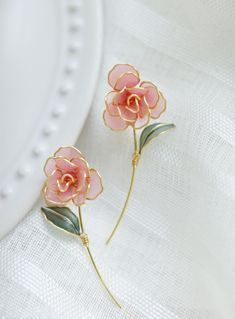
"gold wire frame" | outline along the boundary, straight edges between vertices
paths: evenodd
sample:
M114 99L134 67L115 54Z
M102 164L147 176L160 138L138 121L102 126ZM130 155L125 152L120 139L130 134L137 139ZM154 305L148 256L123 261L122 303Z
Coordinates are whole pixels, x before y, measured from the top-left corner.
M66 161L69 165L74 166L74 168L78 168L80 167L71 161L76 159L78 159L84 162L86 166L87 170L87 174L84 178L91 178L90 173L95 171L99 178L100 182L101 189L99 193L94 197L88 197L88 194L91 186L89 182L87 185L87 189L84 195L84 201L79 205L83 205L85 202L85 200L93 200L97 198L103 191L104 188L102 178L98 171L93 168L90 168L88 163L82 155L80 151L76 148L73 146L71 147L67 146L65 147L61 147L55 152L53 157L49 157L46 161L43 169L45 174L47 177L47 179L42 189L42 195L44 198L47 205L50 205L63 207L65 206L72 200L77 196L82 189L77 189L76 193L71 196L68 200L55 202L49 199L46 193L48 189L48 181L49 177L53 175L57 170L60 171L59 169L55 169L50 175L47 174L46 169L47 164L49 160L62 160ZM56 157L55 155L64 148L71 148L78 152L80 156L80 157L68 159L67 157L61 156ZM54 192L59 199L60 199L59 195L55 192Z
M125 130L128 126L132 126L133 131L134 145L134 152L132 158L132 173L129 188L125 202L123 208L115 225L111 233L106 242L107 245L110 242L114 235L122 219L130 198L131 193L132 191L135 178L137 165L141 155L138 149L137 142L136 131L143 128L149 124L151 118L156 119L160 117L163 112L165 112L167 106L167 102L161 91L159 91L156 85L149 81L139 81L135 87L131 88L125 87L121 90L116 90L116 93L116 94L120 94L126 91L130 91L134 88L142 89L146 89L150 87L155 89L157 93L157 98L156 103L152 106L150 106L145 95L143 96L144 104L148 107L147 120L143 124L138 127L135 125L138 123L139 115L136 120L130 120L123 118L119 107L117 105L117 110L121 119L127 124L123 129L119 129L119 131ZM104 124L111 129L117 131L111 127L106 123L105 116L105 112L108 112L112 116L114 116L109 111L109 107L107 100L108 94L115 93L115 91L111 91L106 95L105 100L106 109L103 113ZM159 104L162 98L164 105L160 113L156 116L151 116L151 110L156 108L161 104ZM110 83L110 75L117 65L113 65L115 66L109 71L108 76L108 82L115 90L116 84L114 86ZM140 78L139 73L132 65L128 64L123 64L131 67L138 75L139 80ZM115 82L117 83L120 78L120 76L123 77L122 73ZM113 106L116 103L113 103L115 96L112 99ZM115 115L116 117L119 115ZM126 106L129 107L129 105Z
M102 285L110 297L113 302L121 309L121 305L114 296L108 287L103 279L97 266L92 255L89 245L88 235L84 232L84 228L81 210L81 205L77 206L81 229L82 233L79 235L69 232L65 229L59 227L49 220L46 214L43 214L45 220L56 228L61 230L66 233L77 237L79 236L83 244L86 249L92 265ZM90 185L90 183L88 183L87 191L86 195L86 199L91 200L95 199L103 190L103 186L102 179L99 173L93 168L89 168L88 164L82 156L82 160L86 163L87 169L89 176L87 177L91 178L92 172L98 175L99 180L101 188L100 192L93 197L89 197L87 196ZM47 180L44 185L42 189L42 194L47 204L56 204L56 206L64 207L71 200L73 196L67 201L63 202L63 205L57 205L61 203L56 203L52 201L47 200L46 192L48 187L47 182L48 184L48 179L51 175L49 177L45 169L48 162L48 159L44 167L44 171L47 177ZM70 161L66 158L61 156L57 157L54 156L53 159L62 160L66 159L66 161L71 165L71 158ZM54 209L53 214L60 216ZM75 148L73 149L77 150L79 155L82 154ZM51 174L55 173L55 169ZM65 175L71 175L66 173ZM59 152L57 151L54 155ZM62 148L58 149L61 150Z
M139 86L137 87L136 85L132 87L124 87L120 90L115 89L115 85L113 86L110 81L110 75L113 70L117 67L117 64L113 66L113 68L109 71L108 76L108 82L110 86L114 88L114 90L109 92L105 95L105 103L106 107L103 113L103 119L105 126L106 126L112 130L117 131L115 130L121 131L125 130L128 126L133 126L138 130L144 128L150 122L151 118L156 119L160 117L163 112L165 112L166 108L166 100L163 95L158 89L156 85L149 81L144 81L138 82ZM112 115L114 114L111 114L109 109L109 105L107 101L108 95L112 93L120 94L124 92L125 91L130 91L134 89L135 88L142 89L144 90L148 88L149 87L155 88L156 91L158 96L157 100L154 106L150 107L149 103L148 103L146 98L144 94L143 99L145 103L145 104L148 108L149 109L147 114L146 121L142 125L138 126L136 126L136 121L138 124L138 119L144 119L139 117L138 115L136 119L134 119L130 120L124 117L121 112L120 107L117 106L117 110L118 114ZM125 123L124 127L120 129L114 129L107 124L105 117L105 112L108 112L111 117L118 117L124 121ZM156 108L160 100L161 96L164 101L164 105L163 110L159 113L157 117L152 117L151 114L151 109L152 109ZM136 72L134 73L129 71L125 73L125 72L120 75L119 76L115 83L117 83L120 78L124 76L123 75L131 73L136 76L140 79L140 76L138 71L130 64L122 64L123 67L125 65L130 67ZM112 99L112 105L115 105L114 101L115 95ZM127 108L128 110L128 106L127 104Z

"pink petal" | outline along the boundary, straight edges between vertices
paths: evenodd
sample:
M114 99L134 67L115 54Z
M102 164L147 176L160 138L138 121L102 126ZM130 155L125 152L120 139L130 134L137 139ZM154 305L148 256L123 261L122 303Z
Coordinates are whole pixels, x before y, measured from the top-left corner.
M84 193L80 193L74 197L73 198L73 203L77 206L83 205L85 202L86 198Z
M103 118L106 125L107 126L112 129L115 130L123 130L127 128L128 127L128 123L119 117L115 116L112 116L105 110L103 114Z
M123 121L131 122L135 122L135 121L137 118L137 114L132 112L125 107L123 106L118 108L121 119L125 120Z
M140 80L139 77L138 71L132 66L128 64L116 64L111 70L108 75L108 81L111 87L112 87L116 90L121 90L124 86L128 87L132 87L139 83Z
M77 191L82 189L86 181L86 177L90 174L89 173L88 165L84 158L75 158L77 159L73 159L71 162L77 165L78 167L75 174L76 174L77 186Z
M77 193L77 195L73 197L73 203L77 206L79 206L85 203L86 197L88 190L88 183L86 182L83 187L81 191Z
M86 176L84 172L85 171L82 171L78 170L78 172L76 176L77 183L76 184L76 192L81 190L83 188L86 181Z
M149 113L149 108L145 103L144 99L142 99L139 104L139 117L143 118L144 117Z
M112 91L108 93L105 98L106 107L107 111L111 114L110 115L114 116L118 116L119 115L118 110L116 104L115 106L113 101L116 95L117 95L116 91Z
M55 192L51 190L46 187L45 187L43 191L44 193L44 197L47 204L47 205L54 206L63 206L64 204L58 197L56 193Z
M48 177L48 179L46 183L47 183L47 186L49 190L56 191L56 192L58 191L58 187L57 180L61 178L62 174L61 171L57 170L52 174L52 175Z
M56 157L60 156L69 159L67 160L71 160L73 158L79 157L83 157L80 151L74 147L73 146L69 146L67 147L61 147L55 152L54 156Z
M88 173L88 165L87 161L83 158L76 158L72 159L70 163L76 165L77 168L78 166L79 170L83 170L85 173L87 177Z
M144 127L148 124L150 119L150 115L149 112L145 115L146 116L142 118L138 118L135 123L135 127L136 129L140 129Z
M100 176L96 170L94 169L90 169L90 180L89 187L87 195L87 199L95 199L103 190L102 181Z
M61 157L62 158L58 157L54 160L56 160L56 164L57 168L63 172L63 173L67 172L70 173L68 172L73 172L77 167L76 165L68 160Z
M159 97L159 93L157 88L153 83L149 82L142 82L140 85L141 87L146 88L147 93L146 91L145 98L146 102L150 108L151 108L155 107L158 101Z
M126 105L128 94L129 96L129 92L125 89L123 89L123 90L117 93L117 91L114 97L113 98L113 104L117 106L124 105Z
M76 193L76 186L75 188L72 184L66 192L59 192L58 191L57 196L61 201L62 202L66 203L72 199L72 198Z
M119 91L123 89L124 87L131 88L135 86L139 83L140 80L139 77L132 73L124 73L126 74L122 74L117 81L114 87L114 89Z
M117 116L115 117L119 116L118 107L116 105L110 104L106 109L111 116Z
M50 157L51 158L48 158L44 166L44 171L46 175L46 176L50 176L56 169L56 162L54 158Z
M130 94L135 94L140 97L144 96L147 92L148 91L144 88L140 87L136 87L132 88L126 89L129 93Z
M152 109L150 109L150 112L151 118L155 119L159 118L162 113L166 110L166 100L163 96L161 92L159 92L159 99L157 105Z

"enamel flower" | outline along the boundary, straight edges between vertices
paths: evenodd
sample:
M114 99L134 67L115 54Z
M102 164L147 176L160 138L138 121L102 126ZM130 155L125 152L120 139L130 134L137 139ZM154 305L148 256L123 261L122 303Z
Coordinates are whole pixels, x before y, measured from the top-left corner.
M143 148L152 140L161 134L174 127L174 124L159 123L155 123L148 125L151 119L158 119L162 113L166 111L166 100L162 92L150 81L141 81L139 73L134 67L128 64L116 64L108 74L108 82L112 89L106 96L105 101L105 109L103 115L105 125L113 130L118 131L124 130L129 127L133 129L134 151L132 158L132 173L131 180L127 196L122 210L112 232L111 233L107 241L108 244L114 235L123 217L125 211L132 191L137 165L142 153ZM143 129L140 134L139 144L137 140L137 130Z
M104 281L97 267L90 249L89 244L88 235L85 233L82 215L81 207L85 202L87 200L95 199L103 190L101 177L97 171L89 166L85 158L78 149L70 146L68 147L62 147L57 150L52 157L49 157L45 163L44 170L46 177L46 181L44 185L42 194L43 194L47 207L42 207L41 210L46 220L59 229L80 238L87 251L89 257L96 273L101 283L115 304L121 309L121 306L111 292ZM76 206L78 214L74 213L67 205L72 202Z
M55 152L53 156L48 158L44 167L44 171L47 177L47 179L43 190L46 202L50 205L57 206L65 206L70 201L72 201L77 207L85 203L86 199L94 199L102 192L103 188L100 175L94 168L90 169L88 164L81 152L73 147L61 147Z
M166 100L163 95L154 84L148 81L140 81L139 73L133 66L126 64L118 64L113 67L108 76L108 82L113 90L108 93L105 100L106 106L104 113L104 121L108 127L114 130L123 130L130 126L140 129L147 125L151 119L157 119L166 109Z

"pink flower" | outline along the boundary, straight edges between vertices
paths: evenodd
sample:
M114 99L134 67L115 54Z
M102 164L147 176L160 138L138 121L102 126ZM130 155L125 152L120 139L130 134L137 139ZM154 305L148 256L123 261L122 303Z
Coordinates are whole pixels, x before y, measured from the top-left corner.
M141 128L147 125L151 118L156 119L166 110L166 101L163 95L153 83L146 81L140 82L139 73L131 65L125 64L116 64L109 73L108 77L108 81L113 90L107 94L105 101L106 105L106 108L103 115L105 124L110 128L114 130L125 130L129 125L133 126L137 129Z
M94 199L102 192L103 188L101 178L97 171L95 169L89 168L88 164L82 154L74 147L61 147L55 152L53 157L48 158L45 164L44 169L47 179L43 191L45 199L48 205L59 206L65 206L71 199L75 205L79 206L85 203L85 199Z

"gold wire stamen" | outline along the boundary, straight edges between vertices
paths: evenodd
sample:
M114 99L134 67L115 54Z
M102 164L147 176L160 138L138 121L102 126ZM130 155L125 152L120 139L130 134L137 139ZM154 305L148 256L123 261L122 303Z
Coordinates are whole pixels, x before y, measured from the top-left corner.
M138 113L139 111L139 105L140 97L135 94L131 94L128 98L127 100L127 104L126 109L127 109L131 112L134 113ZM134 110L132 106L131 108L131 101L134 100L135 102L136 109Z
M66 192L69 188L70 185L73 184L74 184L75 180L73 176L71 174L67 173L65 174L60 178L62 179L57 179L57 185L61 193L62 192ZM65 178L69 178L69 181L65 183L64 188L62 184L63 184L65 180Z

